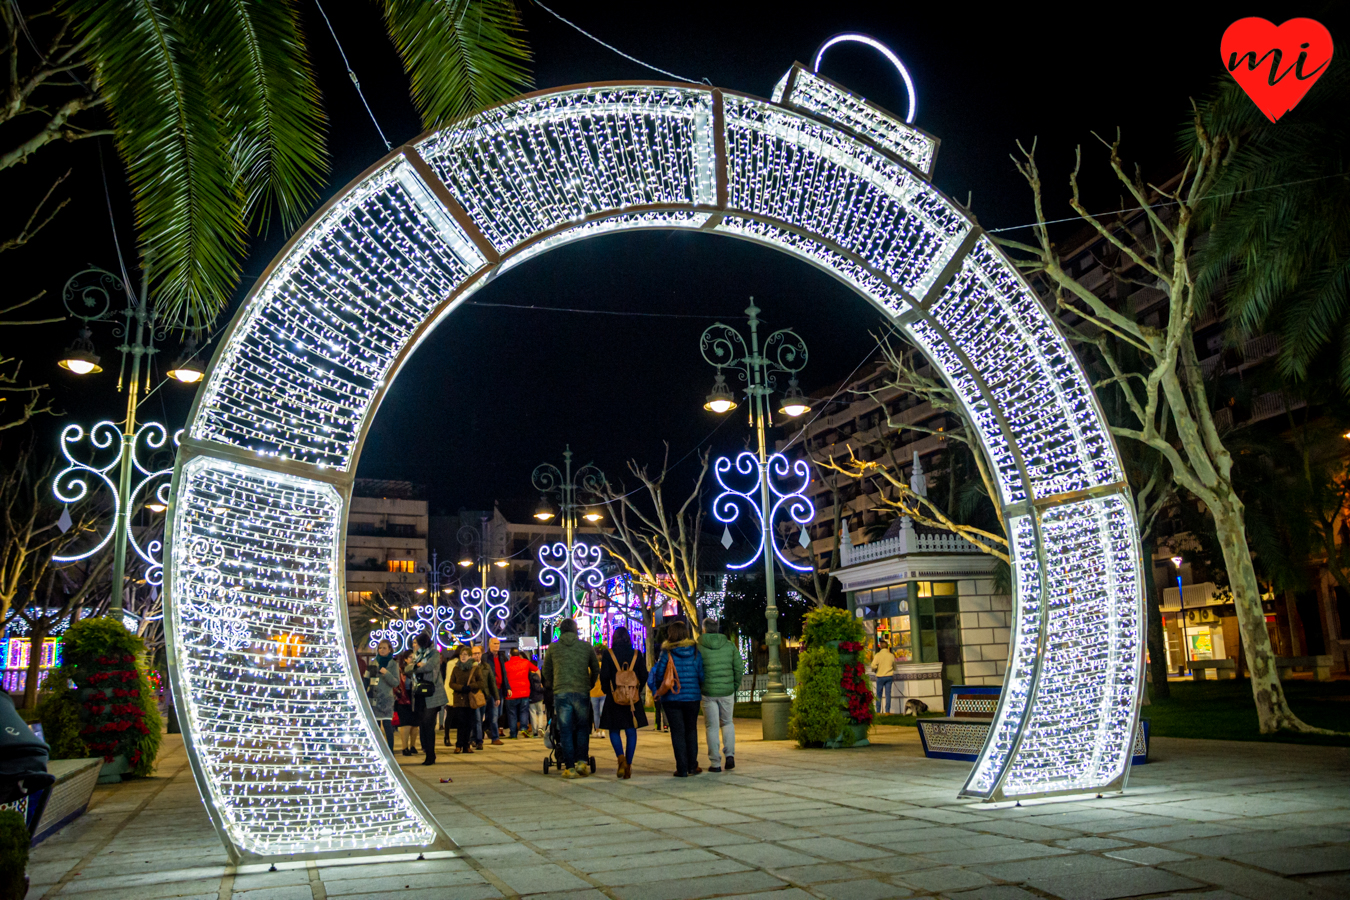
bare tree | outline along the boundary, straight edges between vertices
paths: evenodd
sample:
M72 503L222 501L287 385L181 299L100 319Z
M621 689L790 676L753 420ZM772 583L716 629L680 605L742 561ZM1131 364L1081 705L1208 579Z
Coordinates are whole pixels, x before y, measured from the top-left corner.
M1043 205L1042 181L1035 157L1035 143L1013 160L1031 188L1036 218L1034 245L996 236L997 243L1012 252L1022 271L1043 278L1052 296L1053 310L1067 334L1101 361L1109 374L1095 385L1098 391L1112 387L1121 393L1132 421L1110 425L1114 435L1146 446L1165 458L1174 481L1202 502L1217 531L1233 594L1261 731L1323 731L1309 726L1292 712L1277 672L1246 531L1244 508L1233 479L1233 460L1215 423L1194 343L1193 328L1206 300L1196 293L1191 256L1198 233L1199 204L1208 196L1232 145L1222 135L1210 135L1198 110L1192 118L1196 148L1180 177L1167 188L1147 183L1137 168L1129 174L1120 154L1121 140L1106 141L1109 169L1143 214L1132 231L1123 220L1105 221L1088 213L1080 193L1081 147L1069 179L1072 208L1120 258L1112 273L1121 281L1161 291L1167 300L1166 320L1157 325L1146 324L1128 310L1117 309L1067 272L1051 237ZM1138 366L1124 364L1121 353L1136 355Z
M602 533L602 539L609 553L632 578L636 586L675 598L688 619L692 630L697 634L699 629L697 602L700 590L698 553L704 513L701 502L702 486L709 467L709 454L706 450L699 456L700 470L692 490L676 509L672 509L663 491L669 473L669 445L661 469L655 476L634 460L629 460L628 469L643 486L630 494L622 484L616 487L605 482L600 499L609 509L614 533Z

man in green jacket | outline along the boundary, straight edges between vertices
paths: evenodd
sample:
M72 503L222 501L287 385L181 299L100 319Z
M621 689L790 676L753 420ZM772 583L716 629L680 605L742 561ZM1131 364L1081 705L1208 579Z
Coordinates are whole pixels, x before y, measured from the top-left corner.
M545 688L553 691L554 714L558 720L560 736L558 748L563 778L585 777L591 773L588 764L591 709L589 694L598 679L600 667L594 648L590 644L579 641L575 619L566 618L559 624L560 638L547 648L541 669L541 679Z
M721 633L720 621L706 618L698 644L703 663L704 677L702 689L702 704L706 730L706 741L710 764L709 772L722 773L722 751L726 751L726 770L735 769L734 746L735 737L733 716L735 696L744 673L744 664L737 647Z

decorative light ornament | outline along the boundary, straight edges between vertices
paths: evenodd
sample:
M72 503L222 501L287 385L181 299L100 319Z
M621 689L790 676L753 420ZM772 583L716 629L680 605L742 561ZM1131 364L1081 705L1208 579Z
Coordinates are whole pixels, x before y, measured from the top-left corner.
M826 51L840 43L851 42L861 43L877 50L885 56L897 70L903 80L907 93L908 105L905 123L913 124L917 109L916 91L911 76L897 55L884 44L868 35L857 33L840 33L826 40L817 50L812 69L818 73Z
M462 632L466 638L481 644L492 638L500 639L504 635L495 630L506 623L509 617L510 594L508 590L494 586L483 587L475 586L465 589L461 595L459 614L463 624Z
M797 572L810 572L812 567L786 555L775 538L776 530L775 523L782 513L792 522L803 527L815 519L815 509L804 492L810 483L810 466L803 458L791 462L781 453L772 454L767 461L769 491L772 503L766 520L760 506L760 471L756 454L745 450L736 457L734 467L738 474L754 478L744 490L731 487L724 477L733 469L733 461L727 457L719 457L714 464L714 476L722 490L713 501L712 509L716 519L728 527L739 519L742 505L749 509L758 527L759 540L752 555L743 561L727 564L728 569L743 570L762 558L766 543L772 543L774 554L782 565ZM794 475L799 482L783 489L779 483Z
M566 542L558 542L542 544L536 554L541 567L538 577L539 584L547 589L555 590L563 600L556 612L547 618L557 618L567 610L573 609L579 594L589 590L599 590L604 584L604 577L599 567L603 554L602 547L574 542L570 556Z
M986 799L1122 787L1143 683L1141 557L1124 475L1089 383L1069 346L1024 280L963 209L928 183L938 142L806 69L795 65L768 101L706 87L657 84L586 85L540 93L495 107L400 149L322 208L261 279L223 338L179 455L165 614L171 673L195 777L231 856L294 857L434 845L440 832L395 765L362 697L347 634L339 539L356 459L371 413L406 359L428 332L496 274L537 254L587 237L645 228L702 230L755 241L829 271L876 305L922 349L968 413L991 467L1013 547L1014 619L1012 654L995 724L964 792ZM278 634L300 635L299 654L279 670L267 657Z

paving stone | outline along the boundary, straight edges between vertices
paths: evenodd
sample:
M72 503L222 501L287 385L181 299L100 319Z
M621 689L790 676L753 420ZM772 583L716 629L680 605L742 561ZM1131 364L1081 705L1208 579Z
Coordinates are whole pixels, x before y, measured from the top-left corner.
M888 851L874 847L865 846L836 838L826 837L819 837L808 840L791 840L778 842L784 847L799 850L812 856L841 862L873 858L889 855Z
M412 873L398 876L388 875L377 877L351 877L340 879L329 879L328 874L331 870L322 870L321 877L328 897L352 894L385 892L392 893L410 889L432 889L439 896L443 889L460 886L486 883L479 873L472 871L453 871L433 873Z
M1019 860L1069 854L1070 850L1029 842L1019 842L1012 844L983 847L965 848L936 852L926 852L922 854L936 862L951 865L971 866L980 864Z
M775 869L771 870L772 874L782 879L800 884L814 884L827 881L835 881L858 877L859 871L852 867L836 863L799 866Z
M528 866L516 866L512 864L507 864L500 867L489 866L489 871L517 893L523 895L539 893L564 891L592 887L592 885L559 866L551 864Z
M1011 885L988 885L988 886L946 894L951 900L1042 900L1042 898L1019 887Z
M1285 875L1302 875L1341 871L1350 869L1350 847L1342 845L1329 847L1282 849L1277 849L1250 855L1245 861Z
M666 829L662 833L675 839L702 846L718 849L723 846L758 842L757 838L719 827L700 826L686 828Z
M745 894L785 887L784 882L762 871L749 871L738 873L712 876L684 877L646 884L615 887L611 892L619 900L694 900L698 898L736 894Z
M1088 873L1057 877L1028 879L1027 884L1065 900L1105 900L1200 887L1198 882L1160 869L1140 867L1133 867L1128 869Z
M265 871L260 873L236 874L233 880L233 890L237 892L250 891L264 888L299 885L308 885L310 881L308 868L294 868L270 872Z
M244 892L237 890L233 892L232 897L238 900L312 900L313 893L308 883L302 886L298 885L261 888Z
M1188 854L1181 853L1171 849L1154 847L1136 847L1109 851L1104 854L1109 857L1148 866L1155 866L1163 862L1171 862L1191 858Z
M797 888L790 888L786 890L769 892L760 892L749 894L740 894L728 896L723 900L814 900L814 895Z
M366 879L382 877L398 878L407 875L431 875L450 872L472 874L472 868L465 860L458 858L434 858L423 860L412 859L389 862L368 862L352 865L331 864L327 865L320 863L321 880L326 884L338 881L353 879Z
M977 872L952 866L946 866L895 875L893 880L904 885L926 892L947 892L990 884L990 879Z
M875 859L858 861L852 864L858 868L885 874L896 874L926 869L936 868L939 864L926 857L916 856L897 855Z
M1083 851L1095 851L1108 850L1130 846L1127 842L1113 839L1097 837L1082 837L1065 840L1060 840L1055 842L1058 846L1072 850Z
M587 874L594 880L608 886L620 886L669 880L673 869L663 866L648 867L601 871ZM716 875L749 870L751 867L737 861L726 859L713 859L712 861L699 863L689 868L699 873L709 875Z
M1046 858L978 866L978 870L985 874L1003 881L1016 882L1030 881L1031 879L1060 877L1072 875L1096 873L1131 867L1128 862L1087 854L1070 854Z
M1226 860L1206 859L1189 860L1162 864L1162 868L1192 879L1217 886L1250 900L1330 900L1344 896L1311 884L1307 884L1258 871Z
M815 885L811 890L817 895L834 900L889 900L889 898L902 898L910 896L912 892L907 888L880 880L867 879L865 880L835 882Z
M599 872L636 869L654 866L700 866L718 860L716 856L705 850L686 847L678 850L646 851L618 856L596 856L568 862L575 868L584 872Z

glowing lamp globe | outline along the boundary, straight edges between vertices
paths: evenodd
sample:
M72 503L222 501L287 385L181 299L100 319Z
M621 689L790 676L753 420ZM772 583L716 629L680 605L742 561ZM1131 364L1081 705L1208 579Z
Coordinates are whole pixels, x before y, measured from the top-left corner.
M723 414L736 408L737 404L730 390L725 383L724 376L719 373L716 377L712 391L707 395L704 408L718 414Z
M603 517L601 513L594 509L587 509L583 514L582 518L589 522L594 523L600 521Z
M537 520L545 522L553 518L555 514L545 499L541 497L540 502L533 515Z
M196 361L184 359L176 363L166 374L183 384L194 384L200 382L204 377L204 371Z
M787 392L780 407L779 412L790 417L796 418L810 410L810 404L798 385L794 377L790 382Z

